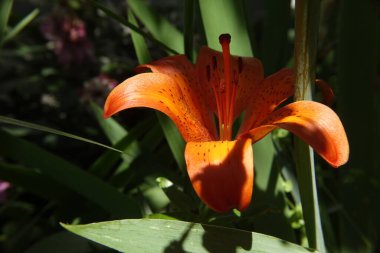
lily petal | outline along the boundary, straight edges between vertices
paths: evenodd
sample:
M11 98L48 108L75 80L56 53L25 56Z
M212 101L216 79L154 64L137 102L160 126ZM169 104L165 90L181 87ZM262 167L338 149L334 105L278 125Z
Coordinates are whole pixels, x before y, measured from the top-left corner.
M250 138L231 141L195 142L187 143L185 151L185 157L187 165L187 170L194 189L198 195L209 207L218 212L227 212L234 208L241 210L245 210L251 201L253 185L253 153Z
M264 80L255 91L254 97L245 113L245 116L240 128L239 133L243 133L259 125L261 121L265 119L268 115L276 109L276 107L286 100L288 98L293 95L295 75L293 69L285 68L271 75Z
M275 111L264 120L261 125L249 131L248 133L254 142L258 141L275 128L283 128L292 132L298 136L311 146L314 150L330 164L334 167L340 166L347 162L349 154L349 146L346 134L342 124L335 112L325 105L316 102L308 101L299 101L290 104Z
M264 79L264 73L262 64L257 58L247 57L231 56L231 66L233 73L233 78L237 79L238 83L235 100L235 106L233 118L234 119L242 113L246 109L252 98L252 95L255 90ZM213 71L217 71L223 80L224 67L223 62L223 54L207 47L202 47L197 59L196 65L199 82L202 86L200 88L201 94L204 98L205 101L209 101L209 108L212 108L216 113L215 97L212 88L208 79L207 69L209 65L211 73L211 79L212 77ZM215 70L213 68L216 63Z
M209 141L214 139L213 134L204 126L201 118L192 111L187 103L181 90L178 86L174 79L167 75L159 73L143 73L129 78L112 90L105 103L104 110L104 117L109 117L122 110L134 107L149 107L160 111L166 114L174 121L186 142L191 141Z
M201 90L196 77L196 73L194 65L183 55L172 56L166 57L150 63L141 65L136 68L136 72L141 72L146 69L150 69L153 73L161 73L166 74L172 78L177 84L181 90L183 95L183 98L191 111L198 116L197 117L202 119L204 125L212 132L215 137L217 136L213 115L212 111L208 108L206 103L203 103L208 100L202 100L203 89Z

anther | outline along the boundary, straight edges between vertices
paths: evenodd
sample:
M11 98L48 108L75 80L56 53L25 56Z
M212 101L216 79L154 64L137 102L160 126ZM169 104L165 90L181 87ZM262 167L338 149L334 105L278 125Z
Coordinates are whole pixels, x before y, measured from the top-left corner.
M227 43L229 44L231 40L231 38L230 34L222 34L219 36L219 40L220 44Z

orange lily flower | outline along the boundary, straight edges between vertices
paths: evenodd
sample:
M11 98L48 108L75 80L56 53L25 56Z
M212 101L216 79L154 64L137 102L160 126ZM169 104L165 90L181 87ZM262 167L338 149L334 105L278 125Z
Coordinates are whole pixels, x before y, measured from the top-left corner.
M219 37L222 48L222 54L207 47L201 48L195 66L184 55L170 56L138 67L139 74L126 80L115 88L108 96L104 109L104 117L109 117L122 110L134 107L149 107L163 112L173 120L186 142L185 157L189 177L196 192L203 202L217 212L227 212L234 208L243 211L249 206L252 195L254 174L252 145L276 128L284 128L294 133L306 142L333 167L338 167L348 160L349 146L343 126L337 115L325 105L310 101L301 101L292 103L277 109L278 106L293 94L294 86L294 72L290 69L285 68L266 78L263 75L263 66L257 58L232 56L229 49L230 37L227 33ZM236 118L243 113L244 117L237 134L233 137L232 126ZM148 73L140 73L148 69L152 71Z

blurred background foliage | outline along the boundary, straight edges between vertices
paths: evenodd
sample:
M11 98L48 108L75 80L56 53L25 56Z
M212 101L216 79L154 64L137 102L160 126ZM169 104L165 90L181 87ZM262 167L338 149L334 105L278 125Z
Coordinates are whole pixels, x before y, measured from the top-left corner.
M306 246L305 228L294 166L292 136L280 129L265 141L270 144L254 157L268 156L273 162L262 166L256 162L256 184L251 208L243 213L217 214L206 208L196 196L188 180L183 161L183 141L171 122L162 115L146 109L126 110L110 120L103 120L101 109L107 94L117 84L133 74L134 66L149 59L157 59L173 52L185 53L193 59L200 46L214 43L209 39L212 19L220 19L218 8L239 8L245 22L239 25L249 33L232 34L232 43L238 52L245 53L237 38L247 40L255 56L262 60L267 75L293 63L294 23L294 3L288 0L224 1L217 8L211 8L196 1L155 0L103 1L66 0L56 1L26 0L0 0L0 251L5 253L22 252L109 252L109 250L63 231L58 222L84 223L123 218L136 218L145 217L183 220L243 229L271 235ZM350 162L342 168L333 169L317 157L316 172L323 231L328 252L379 252L380 172L379 140L380 118L379 25L380 10L378 0L320 0L321 12L318 38L317 77L327 81L332 87L337 97L332 107L340 116L346 129L351 149ZM9 122L9 118L16 119L54 128L114 147L126 152L123 154L65 136L34 130L22 123ZM321 101L320 91L315 89L315 100ZM135 29L144 36L136 36Z

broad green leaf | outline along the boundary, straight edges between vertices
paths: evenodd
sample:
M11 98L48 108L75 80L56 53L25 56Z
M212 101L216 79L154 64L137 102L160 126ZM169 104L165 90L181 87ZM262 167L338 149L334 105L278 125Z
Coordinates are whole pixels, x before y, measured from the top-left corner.
M85 142L106 148L117 152L122 153L123 151L114 148L98 142L76 135L65 132L51 128L44 126L28 122L15 119L3 116L0 115L0 122L13 125L24 127L37 130L54 134L81 141Z
M2 41L0 41L0 43L4 43L3 44L12 39L22 30L31 22L36 18L39 13L39 9L35 9L26 16L20 21L11 29L7 32Z
M35 243L27 250L23 253L52 253L50 252L59 253L89 253L94 252L94 248L100 248L99 246L92 243L67 232L63 231L50 235Z
M317 42L319 18L319 0L312 0L310 1L296 1L295 42L295 68L296 72L295 89L294 100L312 100L312 88L315 78L315 74L317 47ZM322 252L326 252L323 235L319 209L315 172L314 159L314 154L312 148L297 137L295 140L295 156L297 175L301 198L302 208L305 222L306 230L309 246Z
M178 53L184 53L184 38L182 33L180 32L162 16L156 11L147 5L145 1L137 0L128 0L128 6L133 12L136 16L144 25L153 36L164 44L173 49Z
M63 227L70 231L86 238L122 252L143 252L147 253L168 252L194 252L198 253L209 252L233 252L238 253L242 252L271 253L275 252L290 253L315 252L277 238L257 233L229 228L171 220L147 219L133 219L131 220L120 220L82 225L68 225L62 224Z
M0 130L0 153L4 156L23 163L25 166L35 168L41 173L50 177L69 189L76 192L93 203L95 203L114 216L121 217L140 217L141 215L138 205L133 199L119 192L111 186L105 183L96 177L84 171L78 167L59 157L48 152L34 144L6 133Z

